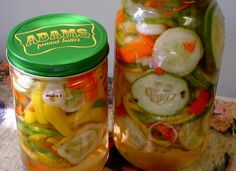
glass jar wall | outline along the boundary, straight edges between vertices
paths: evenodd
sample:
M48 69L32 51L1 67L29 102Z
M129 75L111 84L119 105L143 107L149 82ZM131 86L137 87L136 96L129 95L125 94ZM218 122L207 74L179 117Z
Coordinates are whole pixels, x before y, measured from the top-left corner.
M116 20L115 41L116 39L116 58L114 74L115 113L114 140L119 152L130 162L137 166L146 170L174 170L188 165L198 158L207 142L207 138L212 112L212 106L214 100L224 43L224 18L216 0L123 0L120 8L117 13Z

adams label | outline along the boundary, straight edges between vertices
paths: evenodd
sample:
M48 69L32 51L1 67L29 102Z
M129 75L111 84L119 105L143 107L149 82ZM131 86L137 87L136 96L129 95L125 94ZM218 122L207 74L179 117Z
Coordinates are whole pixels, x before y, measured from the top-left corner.
M15 38L20 44L22 46L25 53L30 56L34 56L52 51L61 48L90 48L96 46L96 40L94 30L95 29L93 24L62 24L60 25L52 26L48 26L25 32L15 34Z

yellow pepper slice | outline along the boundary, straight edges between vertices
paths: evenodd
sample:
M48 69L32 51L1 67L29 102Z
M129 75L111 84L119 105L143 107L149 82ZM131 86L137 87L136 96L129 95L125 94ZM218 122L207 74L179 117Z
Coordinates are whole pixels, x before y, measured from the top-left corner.
M70 135L73 131L71 130L70 126L66 121L66 115L62 110L57 107L53 106L50 106L44 103L43 108L46 115L45 116L49 123L51 123L62 135L66 136Z
M37 121L37 118L35 112L31 111L25 111L24 114L24 122L28 124L33 123Z
M24 122L28 124L32 123L37 121L37 118L33 108L33 104L31 101L26 107L24 111Z
M48 124L48 122L46 118L45 117L44 110L43 112L43 107L42 92L39 90L32 90L31 94L32 104L33 102L33 107L35 111L35 114L37 119L40 124Z

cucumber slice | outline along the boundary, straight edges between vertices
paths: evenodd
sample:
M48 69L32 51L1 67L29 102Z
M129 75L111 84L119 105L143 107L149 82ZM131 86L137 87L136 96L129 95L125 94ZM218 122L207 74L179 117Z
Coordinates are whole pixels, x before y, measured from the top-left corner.
M203 55L203 51L204 51L201 41L199 37L194 31L187 29L179 27L169 29L162 34L156 41L154 45L153 57L157 64L162 68L168 72L172 73L176 75L183 76L188 74L192 72L197 65L199 61Z
M133 98L137 101L138 106L144 110L145 111L154 115L166 116L173 115L177 114L188 102L190 98L189 89L187 84L186 81L180 78L171 75L166 73L162 75L158 75L152 72L136 80L133 84L131 89Z
M64 103L59 106L63 111L71 113L74 112L81 110L81 109L85 102L85 99L84 92L80 90L82 89L65 89L65 93L66 95L64 101L65 99Z
M123 133L127 138L123 138L122 141L123 141L129 146L133 148L141 150L144 146L146 141L146 139L144 135L140 129L137 126L133 120L128 117L117 117L116 120L116 126L118 126Z
M180 128L179 135L179 141L180 143L185 149L190 150L196 149L198 147L203 144L205 139L206 139L206 135L203 131L201 127L201 120L198 120L193 122L187 123L186 123Z
M216 1L212 2L207 11L205 16L204 27L203 36L206 48L206 54L208 58L209 58L213 57L216 68L219 69L221 61L221 57L223 52L224 42L225 27L224 26L224 17L221 10L218 5Z
M57 144L55 145L55 149L57 146L57 151L59 155L67 159L70 163L75 165L78 164L92 153L98 146L102 139L102 133L103 125L101 124L87 124L77 131L74 135L67 137Z

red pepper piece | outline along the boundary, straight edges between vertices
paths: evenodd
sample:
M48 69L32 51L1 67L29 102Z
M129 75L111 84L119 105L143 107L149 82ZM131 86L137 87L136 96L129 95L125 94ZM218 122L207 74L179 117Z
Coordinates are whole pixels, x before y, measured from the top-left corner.
M155 67L155 72L159 75L161 75L165 73L165 69L164 71L161 67L157 67L156 69Z
M95 73L91 72L93 73L88 73L84 75L73 77L72 77L68 79L68 83L67 85L69 89L74 89L78 88L82 89L85 93L86 99L88 100L92 100L96 98L97 96L97 89L98 87L95 75Z
M205 90L201 90L198 97L197 98L190 106L189 108L189 112L193 113L197 115L201 114L204 110L207 104L209 103L211 95L209 91Z
M163 123L161 123L157 124L154 128L160 133L161 133L161 135L166 139L164 140L168 140L170 142L174 142L176 138L176 135L173 129L174 128L169 127Z

